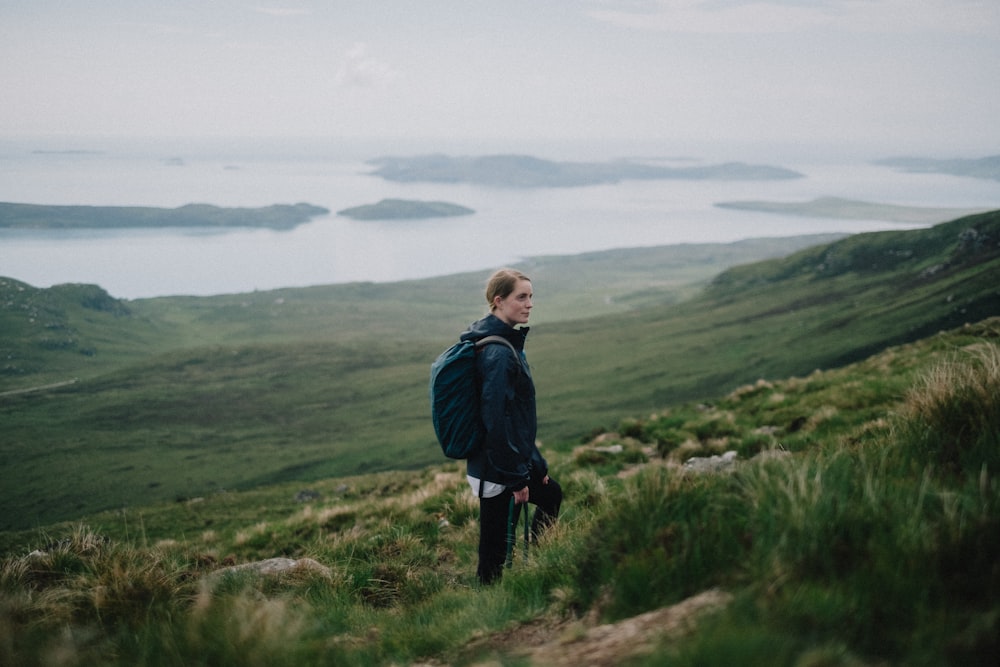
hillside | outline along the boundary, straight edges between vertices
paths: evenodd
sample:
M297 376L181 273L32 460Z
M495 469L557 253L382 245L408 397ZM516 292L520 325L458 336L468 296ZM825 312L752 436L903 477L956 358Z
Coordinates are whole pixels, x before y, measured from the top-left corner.
M156 340L159 352L124 364L71 353L70 359L106 363L101 372L33 376L33 385L80 378L75 384L4 397L0 404L4 452L10 474L21 483L3 488L6 530L157 500L180 499L286 481L302 482L380 470L421 468L440 459L427 416L426 382L429 363L481 309L477 302L482 275L394 285L359 285L203 299L165 299L127 303L132 312L122 336L130 344ZM734 267L722 273L698 296L679 301L667 274L642 280L611 272L620 263L596 254L580 259L541 258L523 265L535 281L540 303L529 342L529 357L539 391L540 439L551 445L575 441L595 429L608 428L629 415L652 413L679 402L708 399L759 379L800 376L860 360L877 351L999 313L1000 213L990 213L945 223L929 229L859 235L794 252L785 258ZM560 319L545 320L545 286L566 284ZM603 282L589 283L589 265L596 276L618 275L610 301ZM640 255L656 270L654 251ZM467 312L453 305L469 301Z
M271 666L322 664L727 665L782 667L879 665L962 666L995 665L1000 655L1000 491L995 472L1000 466L1000 317L894 347L842 368L745 385L703 402L668 405L653 415L641 412L586 442L546 447L546 455L567 496L559 524L524 556L520 543L500 585L475 587L476 507L458 464L442 462L419 471L372 474L275 485L105 513L4 539L0 564L0 660L8 664L83 664L94 665L265 664Z
M830 244L809 248L783 258L735 267L720 274L701 295L683 303L642 309L611 318L556 324L532 342L533 365L543 398L560 409L544 415L546 432L564 433L583 417L613 421L615 413L641 405L652 412L667 404L711 395L762 378L786 377L851 363L891 345L900 344L1000 313L1000 211L960 219L923 230L858 234ZM599 399L580 388L600 387Z
M484 312L480 302L484 271L399 283L361 283L282 289L209 297L169 297L133 300L118 299L96 285L66 284L43 290L10 278L0 278L0 353L0 391L19 391L72 378L99 375L133 362L175 350L234 343L295 345L301 342L337 341L341 343L396 338L440 344ZM570 256L539 257L528 261L531 269L545 273L545 286L538 286L545 305L534 317L537 324L579 318L582 311L592 316L625 312L649 303L678 302L696 293L705 282L732 265L776 257L843 237L830 234L746 240L727 244L703 244L623 249ZM418 329L409 325L413 317L423 321Z

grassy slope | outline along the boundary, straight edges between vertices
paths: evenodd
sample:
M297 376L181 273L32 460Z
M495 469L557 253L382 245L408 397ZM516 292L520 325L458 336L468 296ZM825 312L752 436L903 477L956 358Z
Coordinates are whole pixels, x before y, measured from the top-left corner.
M120 302L93 286L68 285L42 290L8 279L0 280L0 329L5 332L0 351L7 362L0 380L0 449L9 477L21 483L3 486L4 526L23 526L131 503L199 495L223 488L243 488L287 478L308 479L373 469L424 465L437 459L426 411L426 374L431 358L485 309L477 303L484 276L476 273L395 284L363 283L201 298L178 297ZM528 262L526 268L538 276L541 323L579 315L624 312L652 295L669 301L683 298L728 265L761 257L779 256L830 237L818 236L616 251L569 257L544 257ZM29 390L74 379L79 382L43 391Z
M994 665L997 657L1000 502L996 480L1000 317L897 347L843 368L739 388L704 405L678 404L653 417L642 415L600 441L624 445L621 456L560 445L549 457L569 497L559 524L526 563L519 560L498 587L473 591L476 510L458 465L445 463L414 473L382 473L316 482L312 502L298 503L291 483L89 517L90 528L58 525L23 542L17 552L59 539L44 555L0 560L0 656L12 664L40 664L57 655L72 664L484 664L553 664L544 655L603 656L607 664L875 665ZM706 589L723 589L732 600L716 618L682 618L686 636L617 632L604 625L594 642L587 628L644 613ZM243 563L279 555L313 558L331 569L327 575L303 570L278 578L218 573L226 562ZM723 475L684 475L674 465L686 456L725 450L768 454ZM957 425L968 425L965 459L952 471L944 449L920 447L925 434L934 432L950 441ZM630 653L645 646L653 652L643 659ZM665 460L642 453L641 446L658 450Z
M717 277L700 298L659 309L651 307L611 319L552 325L533 342L532 354L543 401L560 409L543 411L547 433L564 434L587 419L604 419L609 426L624 410L655 409L691 397L705 397L754 380L805 374L858 360L880 349L1000 313L1000 214L994 213L957 220L928 230L857 235L826 246L803 250L783 259L734 268ZM980 243L962 241L970 228L978 229Z
M210 297L175 297L122 301L91 285L63 285L41 290L9 278L0 278L0 360L0 394L77 377L92 377L171 350L232 343L277 344L325 341L347 342L385 337L441 343L484 312L479 302L485 277L480 272L383 285L366 283L284 289ZM536 323L625 312L649 300L678 301L694 294L698 287L732 265L783 255L840 237L831 234L778 239L758 239L729 244L702 244L619 250L571 256L540 257L525 262L522 267L536 276L538 304Z
M9 397L0 406L9 470L24 483L6 491L7 527L17 527L85 513L103 507L202 494L221 488L240 488L286 479L310 480L385 467L417 467L439 459L426 414L425 382L428 361L479 311L474 305L463 315L445 312L479 291L480 277L464 277L391 286L357 285L338 292L323 288L193 300L171 299L132 304L145 331L182 332L186 344L203 341L202 347L178 350L50 392ZM629 298L610 299L620 314L568 322L558 316L593 315L607 301L609 280L590 285L581 278L600 273L602 256L591 256L595 266L578 272L569 258L549 258L530 265L541 299L530 354L541 395L541 436L551 444L684 399L707 398L760 377L782 377L849 362L887 345L1000 312L996 281L1000 214L987 214L920 231L862 235L779 260L732 270L717 278L702 297L676 304L676 292L658 292L612 272L643 307L628 311ZM577 288L572 306L553 297L555 318L544 319L544 288L564 280ZM399 341L400 308L415 301L423 325ZM973 227L986 242L966 249L960 239Z

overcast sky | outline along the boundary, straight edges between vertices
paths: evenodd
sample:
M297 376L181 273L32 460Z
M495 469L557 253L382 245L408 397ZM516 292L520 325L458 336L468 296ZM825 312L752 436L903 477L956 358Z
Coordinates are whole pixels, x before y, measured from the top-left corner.
M151 137L218 136L422 137L464 140L482 138L514 146L540 139L797 142L865 147L881 152L973 157L1000 153L1000 2L993 0L489 0L0 0L0 136L115 135Z

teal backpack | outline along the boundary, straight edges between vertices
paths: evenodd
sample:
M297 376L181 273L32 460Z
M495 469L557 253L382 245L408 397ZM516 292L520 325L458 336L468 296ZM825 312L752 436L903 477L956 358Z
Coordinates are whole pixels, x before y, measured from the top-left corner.
M429 386L432 419L436 435L445 456L454 459L465 459L480 449L485 438L485 431L481 418L479 401L480 391L475 358L477 349L489 344L504 344L518 357L517 351L507 339L494 335L475 341L460 341L447 349L432 363Z

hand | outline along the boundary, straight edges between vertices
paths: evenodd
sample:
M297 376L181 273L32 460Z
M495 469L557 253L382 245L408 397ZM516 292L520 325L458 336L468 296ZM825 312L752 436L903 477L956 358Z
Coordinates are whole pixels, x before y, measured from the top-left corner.
M515 504L526 504L529 499L529 491L528 487L524 487L524 488L518 491L513 492Z
M542 481L543 485L547 485L548 484L550 479L548 475L545 475L545 476Z

